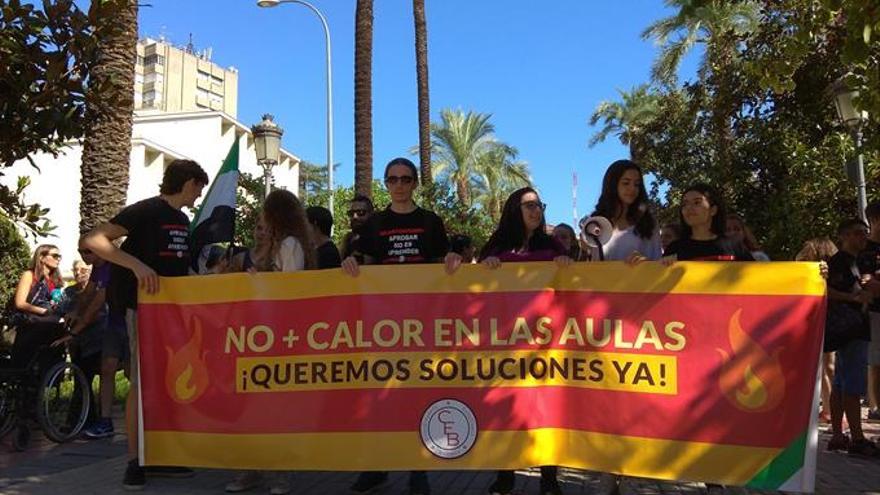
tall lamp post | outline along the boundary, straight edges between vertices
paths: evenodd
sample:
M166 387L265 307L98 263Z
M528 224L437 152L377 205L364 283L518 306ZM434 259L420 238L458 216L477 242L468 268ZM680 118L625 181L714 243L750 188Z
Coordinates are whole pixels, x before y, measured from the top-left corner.
M859 92L849 88L842 78L833 83L832 89L834 93L836 110L840 121L848 127L854 138L857 157L855 171L848 167L849 177L856 182L858 195L859 209L859 217L866 222L865 209L867 205L865 179L862 146L863 133L862 129L863 123L869 115L864 111L858 111L853 104L853 100L858 97Z
M280 142L283 131L273 120L273 116L269 114L264 114L263 119L259 124L252 126L252 130L255 146L255 150L258 164L262 165L265 191L267 197L270 191L272 172L272 167L280 162Z
M326 53L326 98L327 102L326 107L327 159L329 198L329 211L334 212L334 191L333 168L333 150L332 83L331 56L331 42L329 28L326 19L318 9L308 2L301 0L258 0L257 5L264 8L275 7L283 3L294 3L303 5L309 9L318 16L324 29Z

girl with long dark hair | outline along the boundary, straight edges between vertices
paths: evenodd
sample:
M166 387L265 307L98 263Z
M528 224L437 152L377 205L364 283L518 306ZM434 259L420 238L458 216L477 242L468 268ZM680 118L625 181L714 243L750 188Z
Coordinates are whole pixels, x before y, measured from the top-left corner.
M664 260L669 261L755 261L752 255L741 242L725 237L727 218L725 205L719 192L707 184L698 183L686 188L682 196L680 211L681 238L671 243L665 253Z
M565 223L560 223L555 226L553 230L553 238L565 248L570 258L575 261L581 261L581 250L578 241L577 233L575 231L573 227Z
M513 192L505 202L499 224L481 251L480 258L481 263L492 269L498 268L504 262L555 261L563 266L571 265L572 260L568 255L568 251L552 237L546 233L544 214L545 206L534 189L526 187ZM540 494L558 495L562 493L557 478L557 466L541 466ZM489 489L490 494L505 495L512 493L515 483L515 471L499 471L496 479Z
M636 163L628 160L617 160L608 167L603 179L602 192L592 215L605 217L613 224L611 239L603 246L605 259L622 261L637 257L648 260L659 260L662 254L659 228L649 209L649 198L644 184L642 170ZM598 260L598 250L591 257Z

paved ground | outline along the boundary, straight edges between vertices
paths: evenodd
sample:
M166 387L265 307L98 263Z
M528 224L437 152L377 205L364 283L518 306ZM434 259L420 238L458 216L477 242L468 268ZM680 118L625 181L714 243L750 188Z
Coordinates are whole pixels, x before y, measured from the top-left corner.
M0 494L63 494L67 495L127 493L120 488L125 464L125 438L120 433L112 439L97 441L78 441L64 445L57 445L45 440L39 431L35 431L31 447L24 453L12 453L8 438L0 444ZM840 453L826 453L823 448L828 435L822 433L818 464L817 493L825 495L880 495L880 460L857 459ZM199 470L194 477L186 479L150 479L144 493L181 494L219 494L232 476L228 471ZM493 478L493 473L457 471L429 474L434 495L484 495ZM304 472L295 474L292 493L296 495L344 494L356 475L349 473ZM622 495L705 494L702 484L684 484L662 483L650 480L626 479L621 488ZM598 493L599 479L598 474L564 469L561 476L566 495ZM538 494L538 472L520 471L517 478L517 494ZM402 474L393 474L389 485L377 495L402 495L406 493L406 477ZM880 423L866 423L866 433L870 436L880 435ZM730 495L777 493L728 489ZM250 493L268 493L265 488Z

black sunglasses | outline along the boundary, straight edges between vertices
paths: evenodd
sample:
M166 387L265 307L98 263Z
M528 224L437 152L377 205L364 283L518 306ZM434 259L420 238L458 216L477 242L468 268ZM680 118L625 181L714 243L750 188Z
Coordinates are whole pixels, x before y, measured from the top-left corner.
M520 204L529 210L539 209L543 212L546 208L546 203L535 201L527 201Z
M361 209L351 209L353 210L348 210L347 213L348 217L362 217L367 215L367 210Z
M407 176L395 176L389 175L384 178L386 184L395 185L399 182L402 184L407 185L412 184L415 180L413 176L405 175Z

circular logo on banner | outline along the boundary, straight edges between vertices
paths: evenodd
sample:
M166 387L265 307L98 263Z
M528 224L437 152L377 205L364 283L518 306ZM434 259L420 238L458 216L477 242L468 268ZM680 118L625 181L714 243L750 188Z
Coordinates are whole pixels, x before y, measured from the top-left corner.
M467 405L460 401L452 399L443 399L431 404L423 414L421 422L421 438L424 445L435 456L445 459L453 459L461 457L468 453L476 441L478 429L476 418L472 411Z

